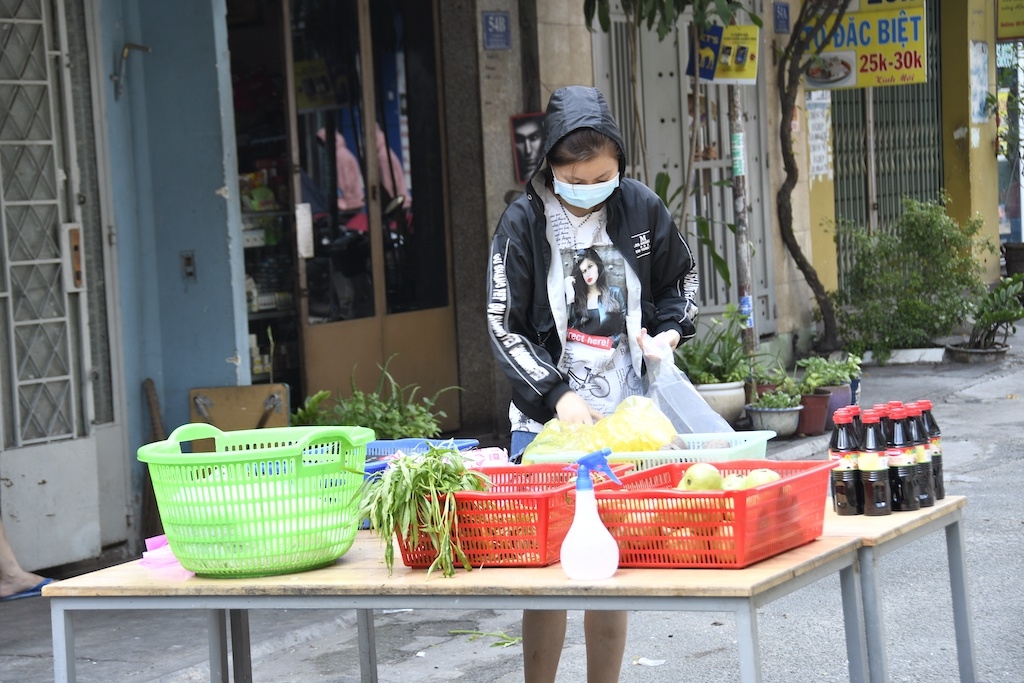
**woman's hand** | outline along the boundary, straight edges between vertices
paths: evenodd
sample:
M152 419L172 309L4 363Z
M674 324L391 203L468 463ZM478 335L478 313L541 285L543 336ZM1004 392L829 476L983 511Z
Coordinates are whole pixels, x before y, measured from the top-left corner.
M580 395L573 391L569 391L560 398L556 405L556 416L562 422L569 424L592 424L604 416L592 409Z
M642 328L640 333L637 338L637 342L646 357L650 358L660 360L665 356L666 347L669 355L678 345L680 341L680 334L675 330L667 330L653 337L649 336L646 328Z

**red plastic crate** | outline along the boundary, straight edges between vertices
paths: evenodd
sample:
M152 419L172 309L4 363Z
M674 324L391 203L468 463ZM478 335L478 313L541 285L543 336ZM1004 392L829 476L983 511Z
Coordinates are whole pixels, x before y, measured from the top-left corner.
M620 567L655 568L742 568L814 540L821 535L830 470L835 465L830 461L800 461L796 462L753 460L714 463L724 476L735 473L745 475L756 468L769 468L783 477L778 481L750 489L734 491L684 492L675 488L692 463L673 463L623 476L623 489L604 488L596 493L599 514L620 547Z
M559 562L560 548L574 516L574 500L570 494L574 487L575 471L568 469L566 462L534 465L489 467L485 471L492 481L489 491L464 491L455 493L457 521L454 536L473 566L538 567ZM427 537L421 533L420 543L410 548L400 534L396 534L403 563L411 568L428 568L436 557L436 552ZM632 465L617 465L612 468L620 478L632 469Z

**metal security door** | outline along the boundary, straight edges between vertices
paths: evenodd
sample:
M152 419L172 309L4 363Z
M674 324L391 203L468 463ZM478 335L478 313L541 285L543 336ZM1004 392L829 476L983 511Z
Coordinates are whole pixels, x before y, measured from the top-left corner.
M78 175L71 110L70 61L63 1L0 0L0 275L0 496L0 506L6 531L25 566L48 567L100 554L99 503L96 444L90 433L92 406L84 359L89 357L88 322L85 292L82 232L78 204Z
M640 30L637 103L630 83L632 63L629 30L619 4L614 5L610 33L595 32L593 39L595 84L608 98L627 145L626 156L631 166L626 172L652 186L659 171L670 175L670 193L682 184L691 144L692 78L686 76L688 38L685 32L689 24L685 17L679 20L677 29L660 42L655 31ZM734 222L731 181L727 87L704 82L700 87L697 153L688 210L691 220L685 228L688 242L696 255L701 284L698 304L705 315L720 313L729 302L737 302L735 236L727 225ZM770 227L773 223L768 198L764 101L760 87L744 87L748 215L756 332L761 336L776 332ZM710 223L712 247L698 242L693 216L705 217ZM711 247L728 262L731 280L728 284L715 270L709 251ZM635 105L640 110L644 139L638 137L633 113ZM765 83L763 59L758 83ZM648 163L643 167L644 151Z
M938 200L943 187L943 175L939 27L939 2L926 3L926 83L893 87L839 90L832 93L832 119L835 162L835 218L866 228L888 230L902 213L902 200L909 197L921 201ZM850 249L841 242L838 249L840 279L851 264Z

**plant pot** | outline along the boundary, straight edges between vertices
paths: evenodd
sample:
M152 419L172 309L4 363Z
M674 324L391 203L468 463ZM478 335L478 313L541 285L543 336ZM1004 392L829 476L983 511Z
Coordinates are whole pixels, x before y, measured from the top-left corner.
M695 385L696 390L712 409L732 425L736 424L743 412L746 401L745 390L743 381Z
M804 407L799 416L797 432L809 436L820 435L824 433L828 411L828 404L832 393L820 388L813 394L801 394L801 403Z
M954 360L963 363L984 363L1000 361L1005 357L1006 353L1011 347L1007 344L997 343L992 348L986 349L976 349L968 348L960 344L949 344L945 346L946 353Z
M780 437L788 437L796 433L801 413L804 409L803 405L786 408L765 408L747 405L745 409L754 430L762 431L767 430L774 431Z
M843 385L820 387L823 389L829 390L831 394L828 404L825 429L830 430L834 428L833 416L836 410L850 405L852 401L852 389L850 384L841 384Z

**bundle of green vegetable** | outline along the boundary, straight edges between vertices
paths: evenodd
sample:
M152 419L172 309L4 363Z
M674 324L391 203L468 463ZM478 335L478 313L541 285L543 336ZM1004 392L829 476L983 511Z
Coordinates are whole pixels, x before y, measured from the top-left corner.
M426 453L396 456L382 473L366 480L360 507L360 518L369 519L370 527L378 533L385 545L385 561L390 573L394 563L394 534L399 533L409 549L421 543L421 534L425 534L438 555L428 569L428 574L439 567L447 578L455 574L454 557L458 558L464 569L471 570L471 564L455 538L456 506L453 493L465 490L484 491L490 486L490 479L481 472L468 469L461 454L456 449L432 446Z

